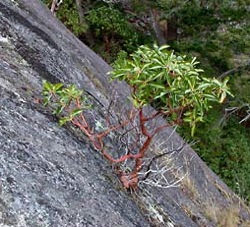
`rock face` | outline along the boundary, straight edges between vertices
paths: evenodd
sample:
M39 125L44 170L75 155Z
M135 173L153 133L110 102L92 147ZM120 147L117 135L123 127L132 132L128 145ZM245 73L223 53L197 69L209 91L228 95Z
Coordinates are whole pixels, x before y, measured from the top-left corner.
M33 227L58 226L96 226L100 227L117 226L181 226L185 227L200 226L250 226L250 216L248 208L227 187L199 158L191 148L187 146L182 152L171 155L171 165L175 166L176 174L180 174L184 177L179 186L175 188L163 189L142 184L137 192L130 193L123 189L117 177L108 162L92 147L87 139L74 129L59 127L55 118L37 100L41 99L42 80L46 79L51 82L61 82L67 84L75 84L89 94L95 107L92 114L99 120L104 118L103 113L109 104L115 89L118 97L116 114L123 114L118 111L125 103L130 90L125 83L110 83L107 73L111 68L99 57L83 44L61 24L39 0L1 0L0 5L0 161L0 226L29 226ZM183 144L182 139L169 128L157 135L156 141L160 149L174 149ZM116 142L111 140L111 145L118 146ZM184 167L178 172L179 167Z

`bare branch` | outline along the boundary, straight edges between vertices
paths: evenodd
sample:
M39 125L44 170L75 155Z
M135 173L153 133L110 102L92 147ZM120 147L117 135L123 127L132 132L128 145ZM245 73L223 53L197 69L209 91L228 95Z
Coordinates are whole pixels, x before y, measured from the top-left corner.
M179 148L175 149L170 149L172 150L166 149L168 151L164 151L164 149L160 154L156 155L152 158L147 166L144 178L141 180L145 180L150 176L148 175L152 172L150 171L152 166L157 160L158 159L159 159L167 155L173 154L174 153L178 153L176 152L180 153L183 150L186 145L186 143L182 144ZM163 168L165 168L164 166Z
M53 0L51 5L51 9L50 9L53 15L55 16L56 12L58 11L60 6L63 2L63 0Z
M231 74L231 75L235 73L241 71L239 70L243 70L250 67L250 61L246 63L246 64L238 66L238 67L231 69L223 73L218 77L221 79L222 79Z
M248 109L243 111L246 111L246 115L243 119L239 121L240 124L249 120L250 118L250 104L248 103L244 103L243 105L236 107L229 107L225 109L225 113L223 117L221 119L219 123L219 125L222 124L223 121L231 115L237 113L237 112L242 110L243 109L247 108Z

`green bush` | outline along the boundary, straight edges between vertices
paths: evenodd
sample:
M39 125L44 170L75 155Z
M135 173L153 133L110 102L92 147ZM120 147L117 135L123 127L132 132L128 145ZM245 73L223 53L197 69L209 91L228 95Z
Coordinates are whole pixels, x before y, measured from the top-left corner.
M94 31L98 37L105 37L110 40L116 38L116 39L120 39L121 44L125 49L126 50L130 52L134 50L140 41L138 40L139 36L138 34L135 30L127 21L125 17L118 9L112 8L108 6L102 6L97 8L96 8L89 11L87 17L86 15L86 19L89 23L91 27Z
M156 108L163 111L172 120L176 120L180 119L186 122L188 122L191 128L191 133L193 136L197 121L198 122L202 122L206 111L211 108L211 102L223 102L227 94L232 94L228 91L227 82L227 78L222 82L216 79L210 79L200 75L204 71L196 67L198 63L195 58L189 61L183 56L175 55L173 51L167 51L168 46L159 47L155 44L152 49L143 45L134 53L130 55L130 59L120 58L114 65L113 78L127 81L133 88L132 98L134 105L138 107L150 104L157 104Z
M81 24L80 22L78 13L75 1L69 0L64 0L55 16L59 17L57 18L60 20L64 23L66 27L72 31L76 36L79 36L85 33L87 33L86 32L88 28L88 24L86 23ZM50 9L52 1L53 0L43 0L43 2L47 4L49 7Z
M132 88L132 94L131 98L134 104L131 108L128 118L115 124L111 124L107 115L107 128L103 127L103 131L99 131L92 127L85 115L85 109L89 108L87 97L82 90L79 90L75 85L63 86L63 84L52 84L46 81L43 82L43 100L45 105L52 109L52 113L58 116L60 124L70 123L79 128L92 143L95 149L99 150L104 157L112 163L126 163L127 160L132 160L134 163L130 170L121 166L117 166L117 173L121 182L125 188L134 190L137 189L139 180L145 180L149 176L150 166L154 160L168 154L169 151L152 157L152 161L147 165L148 173L141 179L139 172L143 169L145 154L150 150L148 149L155 135L165 128L175 125L179 125L186 121L191 127L191 134L193 135L197 122L203 121L205 111L211 108L210 103L213 102L222 103L229 92L227 85L227 80L220 82L219 80L206 78L200 75L203 70L196 67L198 63L195 58L186 61L185 56L177 56L171 51L167 50L168 46L159 47L155 45L152 49L143 45L131 55L129 60L125 55L120 55L119 61L117 61L112 72L112 78L122 80L129 82ZM132 144L127 144L124 150L121 145L120 157L114 158L107 149L104 138L113 131L116 131L125 127L130 128L129 131L134 130L136 141L132 140ZM149 126L149 122L162 115L166 117L166 123L162 125ZM146 113L144 106L151 104L153 102L159 103L157 110L152 113ZM134 151L127 152L132 146ZM166 187L170 184L165 180ZM156 186L160 186L159 185L157 179ZM133 123L138 122L136 126Z

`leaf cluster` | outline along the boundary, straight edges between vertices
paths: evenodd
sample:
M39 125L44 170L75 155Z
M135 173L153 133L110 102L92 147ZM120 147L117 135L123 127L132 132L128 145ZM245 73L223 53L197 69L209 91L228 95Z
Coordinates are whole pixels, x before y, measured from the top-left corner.
M91 106L87 104L87 98L83 95L83 91L79 89L74 85L70 85L66 87L61 83L53 84L47 81L43 81L43 102L45 106L50 106L53 110L53 114L60 117L59 123L62 125L69 121L70 121L75 117L82 113L83 110L88 108Z
M132 99L135 106L139 108L152 103L158 103L157 109L158 109L166 113L171 113L172 120L177 117L176 114L180 114L184 116L182 120L189 123L192 129L192 135L194 132L196 123L202 121L205 113L211 107L210 103L215 102L222 103L225 99L227 94L231 95L227 85L228 80L220 81L214 78L207 78L200 74L204 71L196 67L198 63L194 57L192 60L187 60L185 56L181 56L175 55L173 51L169 51L167 46L158 47L156 44L152 49L142 45L137 51L130 55L130 58L119 59L114 65L114 69L112 73L112 78L127 81L132 87Z
M86 19L92 28L93 27L97 36L101 36L106 35L116 36L123 40L125 46L131 46L139 42L139 35L136 31L128 22L123 14L117 9L116 9L105 5L91 10L87 13Z
M68 0L63 0L63 2L60 6L60 10L57 11L56 15L65 25L69 29L77 36L80 36L87 32L88 27L88 24L84 22L85 23L81 23L79 19L79 16L75 2L76 1ZM42 1L48 5L49 8L51 6L52 0L44 0Z

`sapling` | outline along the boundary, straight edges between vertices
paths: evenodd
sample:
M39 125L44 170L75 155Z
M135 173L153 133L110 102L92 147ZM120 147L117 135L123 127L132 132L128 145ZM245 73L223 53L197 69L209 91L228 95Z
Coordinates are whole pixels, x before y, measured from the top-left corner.
M214 78L207 78L202 75L203 71L197 67L198 63L195 58L189 61L185 56L177 56L173 52L168 50L168 46L159 47L155 45L152 49L143 45L134 53L127 58L118 59L114 66L112 73L112 79L124 80L130 84L131 88L131 99L133 103L129 116L124 120L120 121L116 124L110 124L109 120L106 121L106 127L101 131L95 131L94 127L91 127L85 116L85 110L89 108L86 94L74 85L66 86L62 84L52 84L46 81L44 82L43 87L44 104L49 106L53 109L53 113L60 117L59 123L62 125L69 122L80 129L90 140L95 149L99 150L104 157L112 163L119 164L117 168L117 173L123 186L128 189L136 189L140 180L140 172L145 165L144 159L151 155L147 153L155 135L165 128L188 122L191 128L191 134L194 134L197 123L203 121L206 112L211 106L211 102L215 102L222 103L226 97L227 93L231 95L227 86L227 79L220 81ZM122 151L122 155L116 159L110 154L105 145L104 138L108 136L111 132L117 132L123 128L131 126L127 133L132 134L135 139L131 140L126 144L127 148ZM157 119L162 116L166 118L165 124L161 125L157 124ZM151 173L155 176L156 172L148 166L146 173L147 177ZM151 112L147 111L145 107L152 104L157 108ZM163 178L168 169L164 167L159 173ZM150 164L158 158L165 156L164 152L163 155L159 155L152 158ZM122 164L130 162L130 168L123 168ZM153 182L147 181L144 176L144 182ZM156 121L156 125L151 123ZM177 185L172 182L171 185Z

